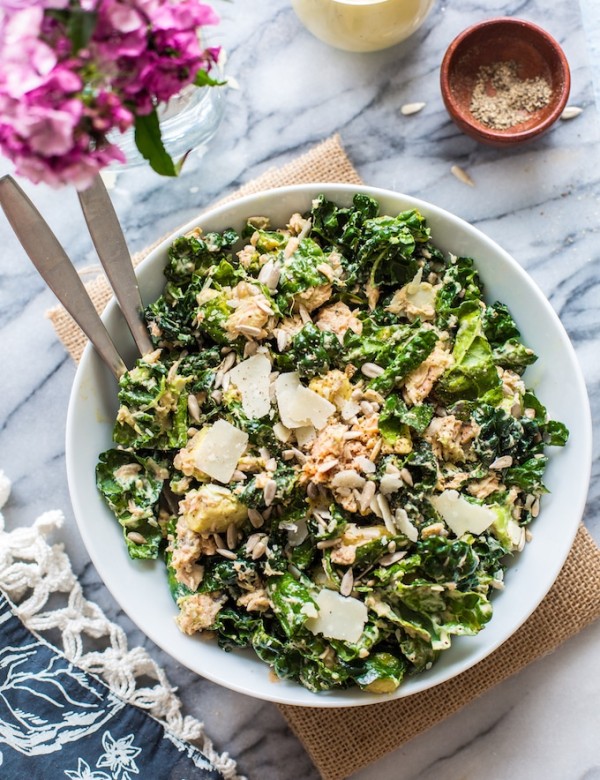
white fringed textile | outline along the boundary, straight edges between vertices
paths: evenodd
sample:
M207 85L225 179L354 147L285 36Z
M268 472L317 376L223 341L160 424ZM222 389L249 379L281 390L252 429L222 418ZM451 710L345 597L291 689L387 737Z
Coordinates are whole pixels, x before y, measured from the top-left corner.
M144 710L161 722L167 731L200 749L227 780L246 780L236 772L236 762L225 753L217 753L201 722L181 712L181 702L163 671L142 647L129 648L125 632L106 617L98 605L86 599L62 544L49 545L46 538L63 525L64 517L61 511L49 511L40 516L31 527L19 527L10 532L5 531L4 516L0 513L0 588L11 602L15 612L29 630L41 636L48 631L60 632L62 646L56 648L73 664L102 680L114 694L128 703ZM10 493L10 481L0 469L0 511L6 502ZM84 637L100 640L105 649L91 652L84 649ZM63 593L63 606L45 609L50 598ZM152 687L138 686L138 677L157 681Z

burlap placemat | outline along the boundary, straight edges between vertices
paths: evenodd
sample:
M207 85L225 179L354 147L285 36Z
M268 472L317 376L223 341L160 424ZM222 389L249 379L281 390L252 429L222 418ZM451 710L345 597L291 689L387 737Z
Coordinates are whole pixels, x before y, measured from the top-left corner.
M352 709L324 709L283 706L279 708L308 751L325 780L340 780L388 753L458 710L478 696L538 658L544 656L600 616L600 551L582 524L568 558L555 584L539 607L520 629L494 653L463 674L430 690L403 699ZM338 136L334 136L281 169L271 169L224 199L220 203L269 188L304 182L343 182L360 184L361 180L345 154ZM79 361L86 339L61 306L48 313L59 337L75 360ZM110 288L103 275L86 285L98 310L102 310L112 295ZM134 265L149 253L150 247L133 258Z

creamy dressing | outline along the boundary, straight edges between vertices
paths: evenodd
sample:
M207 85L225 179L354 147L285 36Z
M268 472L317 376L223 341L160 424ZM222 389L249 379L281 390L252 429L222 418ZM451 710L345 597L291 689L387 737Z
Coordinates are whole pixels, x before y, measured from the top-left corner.
M338 48L353 51L373 51L390 47L409 37L423 23L431 8L434 0L292 0L292 4L297 15L310 32L325 42Z

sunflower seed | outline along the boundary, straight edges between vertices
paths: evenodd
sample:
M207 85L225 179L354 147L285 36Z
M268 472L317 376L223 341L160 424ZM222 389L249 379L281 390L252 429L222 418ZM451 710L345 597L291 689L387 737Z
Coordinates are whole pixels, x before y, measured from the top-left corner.
M219 404L222 400L222 392L219 390L215 390L211 393L211 397L215 403Z
M350 567L345 573L342 578L340 585L340 595L345 596L345 597L350 596L353 589L354 581L354 577L353 572Z
M305 306L302 304L300 304L298 310L300 316L304 324L308 323L312 321L309 313Z
M268 281L271 271L273 270L274 264L271 259L262 266L256 280L261 283L266 285Z
M378 439L375 443L369 455L369 459L374 463L379 455L382 448L383 443L381 439Z
M371 378L375 378L382 375L384 373L384 369L380 366L374 363L366 363L361 366L361 371L366 377Z
M224 548L218 548L217 547L216 552L223 557L231 560L235 560L238 558L237 557L236 553L228 549Z
M354 458L354 462L362 472L368 474L376 472L376 467L370 459L363 455L359 455Z
M406 556L406 551L396 551L398 552L389 553L382 556L379 560L380 564L385 567L389 566L400 560Z
M277 468L277 462L275 458L271 458L266 461L265 466L266 471L271 472L275 472Z
M361 530L361 535L363 539L377 539L381 538L380 529L372 527L362 527Z
M299 246L300 240L296 237L291 237L288 241L283 253L286 259L292 256Z
M242 471L238 469L236 469L233 473L231 479L231 481L237 482L246 481L247 479L247 475Z
M257 510L252 508L248 508L248 518L251 524L255 528L261 528L264 524L264 518L262 514Z
M244 335L254 337L260 337L262 332L261 329L253 326L241 324L237 326L237 330Z
M573 106L567 106L563 111L560 118L566 120L572 119L578 116L582 113L583 109L581 107Z
M275 314L273 310L266 301L259 297L257 297L255 301L258 308L264 312L271 316Z
M405 467L400 470L400 475L402 479L407 485L412 486L413 486L413 479L411 474L409 470Z
M337 488L362 488L366 482L365 478L352 469L347 469L338 472L331 481L331 486Z
M335 458L332 458L327 460L321 464L316 469L317 473L325 473L329 471L333 468L339 463L339 459ZM303 456L305 460L307 459Z
M277 489L277 483L272 479L268 479L265 484L263 490L264 501L267 506L271 505L275 497Z
M309 219L307 219L304 224L298 236L299 241L300 241L307 236L311 229L312 225L312 221Z
M371 501L369 507L371 510L378 518L383 519L381 508L377 499L377 496L374 496Z
M532 517L535 518L539 515L540 507L540 502L539 498L536 498L531 507L530 512Z
M267 545L263 539L257 543L252 551L251 556L253 560L257 560L259 558L265 553L267 549Z
M290 563L289 565L288 563L288 572L297 579L299 579L303 576L301 571L294 565Z
M197 399L195 395L189 393L187 400L187 405L190 416L195 422L200 422L200 407Z
M135 531L131 531L127 533L127 538L131 541L136 544L145 544L147 541L146 537L140 533Z
M291 451L296 459L297 459L299 463L304 464L307 460L307 458L304 453L303 453L297 448L293 447L292 446Z
M506 455L495 459L490 465L489 468L492 470L500 470L511 467L514 459L510 455Z
M307 485L307 494L309 498L313 500L317 498L319 494L318 487L313 482L309 482Z
M382 494L378 494L376 500L386 527L389 532L393 534L396 534L396 529L388 501Z
M229 352L226 356L222 362L220 369L224 373L228 371L232 368L236 361L236 356L235 352Z
M468 173L461 168L461 167L457 165L453 165L450 169L450 171L458 180L467 185L472 187L475 186L475 183Z
M222 537L217 533L212 533L215 544L217 548L226 548L226 545Z
M223 372L219 370L219 371L216 372L215 377L213 384L214 389L218 389L222 385L223 377L224 376Z
M326 549L334 546L338 543L339 539L328 539L321 541L317 542L317 546L316 544L317 549Z
M275 291L278 285L280 278L281 274L281 270L278 266L274 266L271 271L267 280L266 285L271 292Z
M372 481L367 481L365 485L361 494L360 503L360 508L361 512L365 512L369 506L375 494L376 490L376 484Z
M269 450L265 447L259 447L259 454L263 461L265 461L265 462L271 458L271 454Z
M235 524L231 523L227 529L226 535L227 547L231 549L234 549L237 543L238 537L238 533Z
M256 533L250 535L247 539L245 545L245 550L247 554L251 553L256 545L261 539L265 538L265 534L260 533Z
M253 356L257 351L258 346L256 342L252 341L248 341L244 347L243 357L245 358Z
M345 440L352 440L360 438L362 436L362 432L360 431L345 431L341 437Z
M289 344L289 337L286 331L279 329L277 333L277 348L279 352L283 352Z
M373 405L369 402L364 400L360 402L360 408L363 413L363 415L368 416L372 415L374 411Z
M427 105L423 102L415 102L413 103L409 103L402 105L400 110L403 116L407 116L418 113Z

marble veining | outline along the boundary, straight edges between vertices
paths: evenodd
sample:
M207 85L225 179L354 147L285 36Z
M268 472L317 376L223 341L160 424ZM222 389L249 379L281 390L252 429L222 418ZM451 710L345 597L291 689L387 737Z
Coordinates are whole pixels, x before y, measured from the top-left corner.
M227 71L240 85L228 91L226 114L219 134L203 157L191 156L179 181L166 182L144 169L119 174L111 194L133 252L192 218L204 206L272 166L286 162L336 131L365 182L420 197L461 215L502 244L526 268L551 301L573 341L587 381L594 419L600 419L600 285L598 117L593 101L600 88L600 11L595 0L581 0L582 6L552 0L439 0L427 22L411 39L390 50L364 55L335 51L313 38L300 24L287 0L256 1L249 14L243 1L212 0L223 19L210 40L228 50ZM54 302L0 215L0 362L3 368L0 398L0 465L14 482L13 494L6 512L10 526L30 522L47 508L63 508L69 521L57 540L65 544L87 595L127 630L131 645L143 644L166 669L190 712L201 719L220 749L229 751L252 780L316 780L318 773L274 705L229 692L190 673L144 637L127 618L98 577L81 542L69 504L63 445L67 403L75 370L43 314ZM600 625L594 625L559 649L386 758L356 774L356 780L462 780L466 778L571 780L600 778L597 653ZM573 81L570 103L585 108L577 120L559 123L547 136L519 150L502 151L480 146L460 133L447 117L439 94L438 71L443 52L454 36L471 23L497 15L524 17L542 25L560 41L571 64ZM73 192L24 185L80 269L97 263ZM600 542L600 462L596 435L592 483L584 521ZM427 102L421 114L403 118L399 107L414 100ZM476 185L468 188L449 173L455 163L470 173ZM0 174L11 170L7 162L0 161Z

